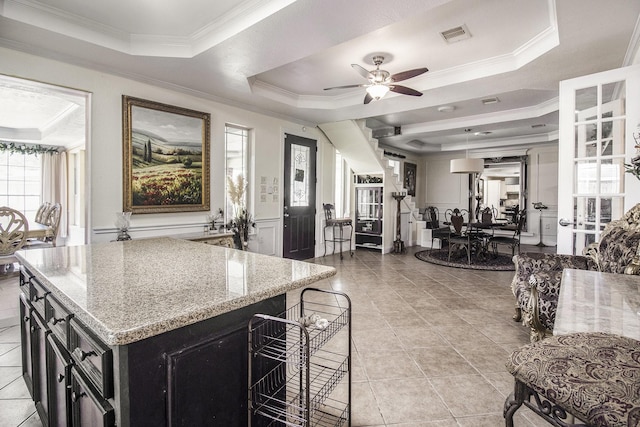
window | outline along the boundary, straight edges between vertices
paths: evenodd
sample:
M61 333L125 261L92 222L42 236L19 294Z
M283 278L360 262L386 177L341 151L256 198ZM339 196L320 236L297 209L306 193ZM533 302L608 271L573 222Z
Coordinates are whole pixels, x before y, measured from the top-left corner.
M226 174L227 178L233 180L234 184L238 182L238 178L242 175L245 185L240 204L248 209L248 196L246 193L246 185L249 181L249 142L250 130L239 126L225 125L225 132L226 162ZM235 208L231 200L228 179L225 185L225 198L226 202L225 211L225 223L235 215Z
M35 155L29 154L11 153L7 151L0 151L0 205L4 206L8 206L21 212L31 221L35 218L35 214L41 203L41 159Z
M350 211L349 207L350 203L349 197L350 181L347 176L349 170L343 157L340 152L336 150L335 163L335 212L337 217L345 217L350 216Z

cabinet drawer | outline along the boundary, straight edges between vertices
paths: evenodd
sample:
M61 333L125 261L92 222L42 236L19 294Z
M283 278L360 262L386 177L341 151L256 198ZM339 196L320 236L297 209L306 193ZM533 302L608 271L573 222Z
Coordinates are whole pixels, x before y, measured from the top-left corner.
M19 285L21 291L29 301L31 300L30 281L32 276L31 276L29 272L24 269L21 270Z
M73 315L50 294L45 298L45 320L49 328L60 341L64 345L65 349L69 350L68 331L70 319Z
M41 317L45 318L45 298L49 291L34 278L31 278L31 301L34 308L38 313Z
M76 366L71 366L71 395L72 425L77 426L115 426L115 414L113 408L106 399L102 398L83 374Z
M113 394L113 371L112 352L110 348L89 331L87 327L76 318L72 317L69 321L69 341L72 358L77 365L105 398L110 398Z

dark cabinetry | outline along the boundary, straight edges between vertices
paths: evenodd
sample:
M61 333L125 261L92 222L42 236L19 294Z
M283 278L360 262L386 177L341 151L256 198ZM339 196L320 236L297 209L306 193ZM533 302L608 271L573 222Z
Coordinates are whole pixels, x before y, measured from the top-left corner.
M109 346L25 268L22 269L20 286L22 291L20 298L23 376L44 426L146 426L247 425L247 322L257 312L271 314L282 313L286 308L286 298L283 294L167 332L127 344Z
M86 336L92 335L82 323L73 318L72 314L50 294L49 290L24 268L20 278L20 287L22 292L20 296L22 361L23 376L36 406L40 418L44 426L114 426L114 409L108 401L104 386L98 390L95 372L91 360L97 353L92 349L86 351L80 345L78 340L70 341L70 327L73 321L75 331ZM108 380L101 379L101 384L112 384L112 365L111 358L106 358L106 362L109 366L100 365L101 369L111 375ZM99 348L111 352L103 343Z

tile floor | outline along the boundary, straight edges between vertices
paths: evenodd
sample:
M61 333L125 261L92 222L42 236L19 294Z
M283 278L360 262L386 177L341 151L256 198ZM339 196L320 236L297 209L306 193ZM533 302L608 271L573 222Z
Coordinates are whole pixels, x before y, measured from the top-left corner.
M353 301L353 397L352 426L437 427L461 426L491 427L504 425L502 410L505 398L512 391L513 381L503 366L510 351L528 342L527 329L512 321L513 297L509 286L513 273L458 269L432 265L418 260L412 255L419 248L409 248L406 254L398 255L359 251L341 261L338 255L312 260L317 263L335 266L338 270L336 276L316 283L316 287L345 291ZM20 337L18 327L0 323L0 426L41 426L40 421L21 377ZM14 310L17 306L17 277L0 280L0 310ZM516 426L547 426L526 408L521 408L516 418ZM540 250L534 246L522 250ZM296 291L290 296L297 299Z

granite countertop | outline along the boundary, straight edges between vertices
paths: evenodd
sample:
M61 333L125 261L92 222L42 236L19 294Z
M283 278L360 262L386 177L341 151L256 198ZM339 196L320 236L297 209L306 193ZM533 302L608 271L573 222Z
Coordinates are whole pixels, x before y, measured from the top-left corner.
M160 238L17 251L17 257L51 292L108 345L122 345L134 342L232 311L334 275L335 268L178 239L164 237Z

